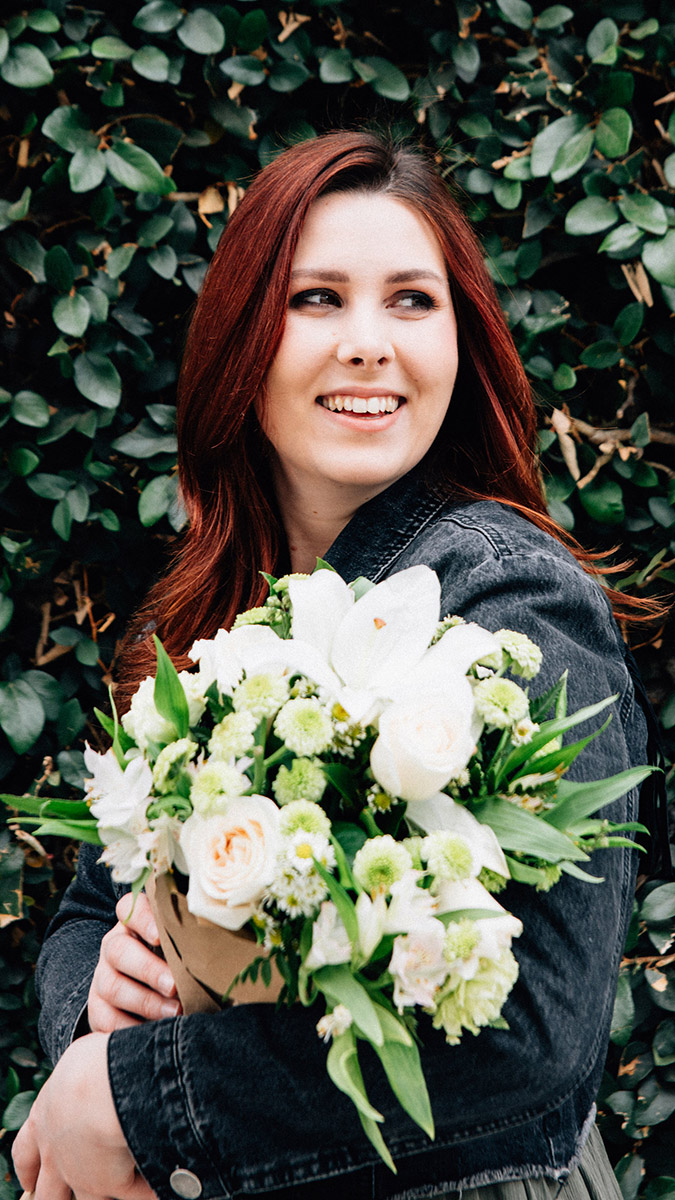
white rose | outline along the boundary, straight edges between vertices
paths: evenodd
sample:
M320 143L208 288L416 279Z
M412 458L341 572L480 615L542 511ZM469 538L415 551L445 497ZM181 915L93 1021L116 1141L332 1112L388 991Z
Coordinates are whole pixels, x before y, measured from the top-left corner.
M262 795L232 799L225 812L206 818L194 814L182 825L181 842L189 873L188 910L227 929L239 929L252 915L274 877L279 843L279 810L273 801Z
M404 702L394 703L385 710L379 720L379 736L372 748L370 762L375 778L388 793L408 801L423 801L440 790L465 767L474 752L480 729L475 720L472 689L466 677L457 675L446 691Z

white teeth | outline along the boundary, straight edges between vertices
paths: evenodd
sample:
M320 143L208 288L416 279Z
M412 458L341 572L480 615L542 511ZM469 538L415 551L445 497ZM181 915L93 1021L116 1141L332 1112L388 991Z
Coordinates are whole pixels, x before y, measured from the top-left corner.
M341 411L351 412L361 415L365 414L374 415L394 412L398 409L400 401L397 395L389 394L367 398L345 394L333 394L320 397L320 403L331 411L343 412Z

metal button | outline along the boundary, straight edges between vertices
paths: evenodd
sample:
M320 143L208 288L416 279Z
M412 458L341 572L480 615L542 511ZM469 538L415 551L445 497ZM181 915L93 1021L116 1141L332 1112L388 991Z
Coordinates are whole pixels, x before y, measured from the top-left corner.
M202 1195L202 1185L200 1179L190 1170L183 1168L177 1168L171 1174L169 1182L173 1191L184 1200L195 1200Z

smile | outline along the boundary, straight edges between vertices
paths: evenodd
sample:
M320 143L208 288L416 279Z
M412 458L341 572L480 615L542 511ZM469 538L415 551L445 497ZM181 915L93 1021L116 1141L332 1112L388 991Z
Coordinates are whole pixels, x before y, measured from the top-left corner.
M386 413L394 413L405 401L404 397L391 394L384 394L380 396L372 396L367 398L348 394L331 394L317 397L317 400L323 407L335 412L347 412L359 415L379 416Z

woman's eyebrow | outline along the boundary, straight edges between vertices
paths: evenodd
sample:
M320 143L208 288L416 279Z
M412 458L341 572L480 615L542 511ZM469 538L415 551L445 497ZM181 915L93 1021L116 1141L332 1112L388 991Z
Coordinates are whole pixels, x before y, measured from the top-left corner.
M392 273L385 278L385 283L402 283L427 279L433 280L443 285L448 282L438 272L425 268L412 268L406 270ZM314 279L326 282L338 282L345 283L349 282L349 275L339 270L329 269L298 268L292 271L291 278L310 277Z

